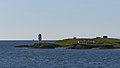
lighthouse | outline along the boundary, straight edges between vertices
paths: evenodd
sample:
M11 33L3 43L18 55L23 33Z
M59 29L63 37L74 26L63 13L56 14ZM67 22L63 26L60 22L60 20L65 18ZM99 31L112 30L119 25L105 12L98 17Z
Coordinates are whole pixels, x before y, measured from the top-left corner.
M38 42L41 43L42 37L42 35L40 33L38 36Z

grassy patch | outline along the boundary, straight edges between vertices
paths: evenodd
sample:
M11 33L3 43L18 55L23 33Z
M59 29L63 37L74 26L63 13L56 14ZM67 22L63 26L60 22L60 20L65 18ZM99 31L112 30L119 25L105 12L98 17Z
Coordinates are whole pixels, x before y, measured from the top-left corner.
M61 46L65 47L70 45L75 44L79 41L82 40L93 40L97 42L104 43L102 44L96 44L100 46L106 45L105 46L113 45L115 47L120 47L120 39L110 38L92 38L94 39L86 38L80 38L78 39L67 39L56 41L55 43ZM97 45L95 44L88 44L91 45Z
M59 45L52 43L36 43L32 46L38 48L52 48L59 47Z

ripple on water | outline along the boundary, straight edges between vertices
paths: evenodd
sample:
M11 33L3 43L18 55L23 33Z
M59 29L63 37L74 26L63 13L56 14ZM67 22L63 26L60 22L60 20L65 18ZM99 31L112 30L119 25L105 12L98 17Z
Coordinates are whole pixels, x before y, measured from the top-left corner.
M120 50L77 50L61 49L33 49L29 48L31 49L25 48L0 48L0 68L120 68Z

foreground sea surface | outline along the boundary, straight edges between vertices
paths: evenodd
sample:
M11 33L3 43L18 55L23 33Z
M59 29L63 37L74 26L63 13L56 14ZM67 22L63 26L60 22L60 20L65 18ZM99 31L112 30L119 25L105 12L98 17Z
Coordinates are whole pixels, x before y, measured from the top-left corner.
M91 50L69 49L42 49L26 48L15 48L14 46L18 45L29 44L33 44L38 41L31 41L27 40L21 41L17 41L13 40L15 41L0 41L0 68L120 68L120 50L118 49L99 50Z

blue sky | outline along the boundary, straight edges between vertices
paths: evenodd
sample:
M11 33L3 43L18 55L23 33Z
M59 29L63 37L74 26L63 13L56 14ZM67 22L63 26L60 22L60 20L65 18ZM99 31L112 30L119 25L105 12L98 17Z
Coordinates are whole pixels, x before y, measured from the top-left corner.
M119 32L120 26L120 0L0 0L0 39L6 40L13 39L37 39L37 36L40 32L43 36L43 39L62 39L72 37L74 36L79 37L93 37L107 35L111 37L120 38L120 30Z

